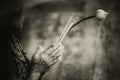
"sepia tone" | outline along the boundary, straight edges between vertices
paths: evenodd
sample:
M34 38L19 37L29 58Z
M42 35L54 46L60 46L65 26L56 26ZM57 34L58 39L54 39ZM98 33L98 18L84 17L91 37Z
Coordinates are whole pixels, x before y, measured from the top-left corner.
M120 21L119 17L120 11L119 0L9 0L3 0L3 3L0 3L1 4L0 11L0 22L1 26L0 27L2 28L4 23L7 23L6 19L10 17L7 17L12 13L20 11L22 7L24 14L21 16L25 16L23 25L22 29L20 26L20 28L22 31L21 35L19 36L23 43L22 44L24 48L24 51L30 54L36 53L35 52L38 43L45 48L46 48L53 43L57 41L60 35L64 29L67 22L71 16L72 12L73 13L81 19L92 15L96 13L96 10L101 9L105 10L109 13L107 17L104 21L99 21L95 19L91 19L83 22L79 24L69 32L63 41L64 48L64 52L63 53L62 58L57 64L52 67L50 71L46 73L43 77L43 80L120 80L120 49L119 51L120 43L120 28L119 30ZM28 55L28 59L32 56ZM8 26L4 29L9 29Z

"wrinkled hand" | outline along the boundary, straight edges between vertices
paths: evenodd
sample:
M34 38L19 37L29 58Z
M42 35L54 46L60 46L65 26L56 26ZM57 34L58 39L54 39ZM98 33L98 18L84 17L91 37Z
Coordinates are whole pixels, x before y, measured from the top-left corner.
M45 50L39 45L37 50L36 51L36 52L33 56L31 60L32 66L35 70L41 72L39 73L44 73L48 71L53 65L59 61L62 55L62 54L64 47L63 48L62 44L60 44L57 46L54 44L53 44L50 46Z

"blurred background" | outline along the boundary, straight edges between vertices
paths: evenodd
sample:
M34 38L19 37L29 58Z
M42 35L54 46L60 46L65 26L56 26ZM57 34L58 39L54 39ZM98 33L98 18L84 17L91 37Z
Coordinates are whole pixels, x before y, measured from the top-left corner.
M87 16L91 16L91 15L95 14L97 9L103 9L109 13L108 17L102 22L100 22L95 19L93 19L83 22L76 27L68 33L66 37L63 41L63 44L65 47L62 60L53 67L43 78L43 80L120 80L120 30L119 25L120 27L120 21L119 17L120 15L120 11L119 0L5 0L1 0L0 5L1 5L0 10L0 17L6 16L11 13L19 11L22 9L25 17L23 27L21 30L22 32L22 36L23 44L25 51L31 54L35 52L38 43L39 43L45 48L57 40L64 28L72 13L73 13L81 19Z

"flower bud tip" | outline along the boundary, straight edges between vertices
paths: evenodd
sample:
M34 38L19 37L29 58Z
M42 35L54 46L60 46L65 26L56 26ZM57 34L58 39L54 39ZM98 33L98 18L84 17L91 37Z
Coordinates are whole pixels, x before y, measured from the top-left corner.
M107 16L108 14L109 13L101 9L98 9L95 16L97 18L95 19L102 20L104 20Z

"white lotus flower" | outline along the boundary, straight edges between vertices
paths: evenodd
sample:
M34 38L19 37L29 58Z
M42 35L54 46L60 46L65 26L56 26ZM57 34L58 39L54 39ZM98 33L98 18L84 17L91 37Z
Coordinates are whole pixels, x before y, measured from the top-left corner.
M100 20L104 20L108 14L109 13L101 9L98 9L95 16L96 18L96 19Z

